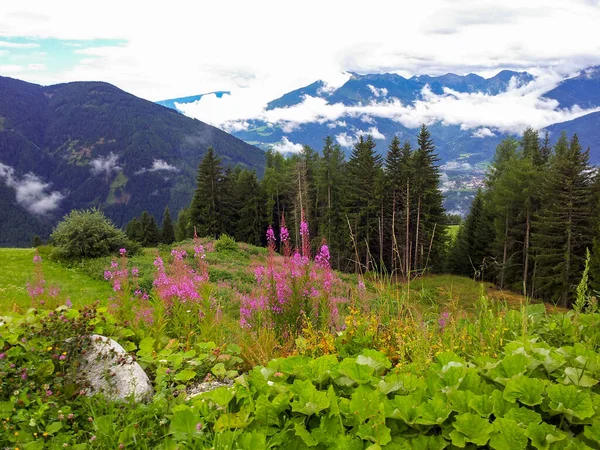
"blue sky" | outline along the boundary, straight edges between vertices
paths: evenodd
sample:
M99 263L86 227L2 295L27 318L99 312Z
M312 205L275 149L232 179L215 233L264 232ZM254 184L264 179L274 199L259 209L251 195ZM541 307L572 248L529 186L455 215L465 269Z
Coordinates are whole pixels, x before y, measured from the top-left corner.
M80 51L98 47L117 47L126 44L126 40L113 39L66 40L53 38L17 37L0 37L0 68L4 68L3 74L8 76L12 73L35 72L41 72L52 78L60 79L61 75L78 66L87 56Z

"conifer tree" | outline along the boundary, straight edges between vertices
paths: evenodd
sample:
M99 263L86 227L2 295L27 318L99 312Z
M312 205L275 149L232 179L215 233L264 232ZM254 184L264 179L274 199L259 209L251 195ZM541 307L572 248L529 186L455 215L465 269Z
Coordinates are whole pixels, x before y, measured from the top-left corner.
M375 142L369 134L365 139L362 135L355 145L351 156L347 164L347 173L345 183L345 191L346 195L345 210L347 217L348 225L351 230L351 245L354 255L355 271L371 270L378 261L378 257L373 255L372 250L378 248L379 239L378 232L378 214L380 202L376 195L377 185L382 167L381 157L375 153Z
M348 227L343 214L342 207L345 158L339 145L333 143L333 139L329 135L324 141L324 146L322 150L322 157L317 160L315 184L316 183L318 200L316 204L318 225L316 239L325 238L328 244L331 256L331 263L333 267L340 268L342 259L346 251L345 244Z
M428 268L438 269L443 256L447 239L445 220L445 211L442 204L443 196L439 188L440 175L438 166L435 164L439 161L432 138L426 126L422 125L418 137L418 147L413 154L412 163L414 178L412 192L416 207L413 208L415 216L413 230L413 269L418 271Z
M177 217L177 221L175 225L175 235L176 241L181 241L193 237L194 233L193 227L191 224L190 215L190 211L189 207L180 210Z
M485 202L483 190L479 189L472 203L470 211L466 219L461 225L455 242L451 251L452 259L449 266L452 272L463 275L479 278L483 278L486 274L487 260L492 253L491 245L494 240L494 231L493 218L489 212Z
M127 224L125 233L130 240L140 243L143 241L143 232L141 224L137 217L135 217Z
M160 232L155 219L153 215L149 214L146 210L140 215L140 223L142 235L141 245L145 247L151 247L157 245L160 241Z
M569 143L563 132L555 146L555 153L551 161L546 183L542 207L534 226L533 240L536 251L536 282L540 293L543 297L560 303L568 307L572 301L574 289L578 282L583 268L586 249L591 246L593 237L592 214L592 172L589 163L589 151L583 151L576 134Z
M239 220L235 227L235 232L234 236L236 240L249 243L255 245L261 245L266 225L263 221L264 213L264 204L260 186L255 171L251 171L244 169L238 175L235 187L236 196L234 202L236 207L239 212Z
M199 166L196 180L197 186L190 207L190 218L191 224L195 227L199 236L208 236L217 238L223 229L223 210L222 201L223 171L220 158L216 156L213 148L209 147Z
M161 228L161 242L165 244L172 244L175 240L175 231L169 209L167 206L164 211Z

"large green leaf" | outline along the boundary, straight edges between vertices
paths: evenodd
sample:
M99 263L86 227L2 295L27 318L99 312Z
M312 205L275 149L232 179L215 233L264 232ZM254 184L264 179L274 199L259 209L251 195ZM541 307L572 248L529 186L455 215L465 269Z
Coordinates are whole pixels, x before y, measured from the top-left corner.
M504 417L508 411L517 407L515 404L504 399L502 392L498 390L494 390L491 395L491 399L493 406L493 413L495 417Z
M488 395L473 395L468 401L468 406L480 415L484 417L489 417L493 413L494 407L493 399Z
M308 380L295 380L292 386L292 393L294 394L295 400L291 403L292 411L308 415L315 414L329 407L330 403L326 392L318 391L312 383Z
M554 412L564 414L567 419L571 421L573 418L584 419L592 417L595 413L589 393L585 392L573 385L553 385L548 388L548 396L551 400L549 404L550 409Z
M350 404L350 411L356 418L359 424L364 422L369 419L375 418L383 412L383 402L382 404L383 397L380 392L368 386L362 385L357 387L355 391L352 394Z
M386 398L385 405L385 418L399 419L410 425L413 425L419 414L417 407L420 403L412 394L407 396L395 396L390 400Z
M546 450L550 449L552 444L566 439L567 434L561 431L553 425L542 422L541 424L530 423L525 431L525 435L531 439L531 442L534 447L539 450Z
M188 369L184 369L175 376L176 381L181 381L185 382L190 380L194 378L196 376L196 372L194 370Z
M326 383L330 378L333 371L338 365L338 361L336 355L325 355L310 361L308 365L306 365L304 370L303 375L315 384L319 384L320 385Z
M542 380L527 377L521 375L510 379L507 383L503 395L504 399L514 403L517 400L523 404L530 406L538 405L542 403L542 394L545 389L546 383Z
M339 374L344 376L348 378L358 384L365 384L371 382L373 379L374 369L368 365L364 364L358 364L356 359L352 358L345 358L340 364L338 368Z
M499 418L494 421L493 426L495 432L491 435L489 444L491 448L499 450L510 450L527 449L528 438L525 435L525 430L519 426L517 422L513 420L504 418Z
M597 384L599 381L591 377L588 372L582 369L572 367L568 367L564 369L564 376L561 381L565 384L572 384L576 386L585 387L591 387Z
M421 425L440 425L448 418L452 411L449 407L446 400L440 396L436 396L428 402L420 405L417 408L418 419L414 422Z
M478 415L469 413L457 415L453 424L454 430L451 434L453 444L459 447L464 447L466 443L471 442L480 446L484 445L488 442L490 435L494 430L493 425L486 419L482 418Z
M300 437L307 447L314 447L319 443L318 440L313 437L310 432L306 429L304 425L296 423L294 426L296 436Z
M361 365L366 365L370 367L377 373L381 373L382 371L391 367L391 363L383 353L375 350L369 349L364 349L361 353L357 358L356 362Z
M391 435L390 430L385 424L385 420L374 420L367 423L364 423L359 426L356 434L362 439L373 442L378 445L381 446L385 445L391 441Z
M596 442L600 445L600 421L595 421L592 425L584 427L584 436L591 440Z
M531 423L538 424L542 422L542 418L540 414L528 408L517 407L509 410L504 416L507 420L508 419L514 420L518 425L526 427Z

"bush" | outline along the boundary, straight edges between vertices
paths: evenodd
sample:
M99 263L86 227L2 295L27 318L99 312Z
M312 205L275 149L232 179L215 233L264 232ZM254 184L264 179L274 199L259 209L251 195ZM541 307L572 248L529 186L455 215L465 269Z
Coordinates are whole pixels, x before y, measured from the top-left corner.
M66 259L93 258L105 256L116 252L121 248L126 248L130 254L140 247L128 240L124 232L119 229L100 211L96 209L89 210L73 210L56 226L51 236L59 256Z
M215 250L220 252L221 251L238 251L238 246L234 238L226 234L222 234L219 238L215 243Z

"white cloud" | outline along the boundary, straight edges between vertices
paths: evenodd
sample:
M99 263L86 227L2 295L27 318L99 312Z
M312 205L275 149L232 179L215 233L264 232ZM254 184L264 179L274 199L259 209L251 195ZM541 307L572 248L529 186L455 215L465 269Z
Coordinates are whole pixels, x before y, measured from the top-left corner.
M28 65L28 70L37 71L45 70L46 68L47 67L43 64L37 63L31 63L29 64Z
M4 41L0 41L0 47L6 48L21 49L25 49L38 48L40 45L36 43L19 43Z
M367 134L370 134L373 138L379 140L383 140L387 138L375 127L371 127L368 131Z
M143 168L134 173L137 175L148 172L167 171L177 172L180 170L175 167L169 164L165 161L160 159L154 159L151 168Z
M149 170L150 172L157 171L172 171L177 172L178 170L176 167L169 164L166 161L158 159L154 159L152 166Z
M19 73L23 71L23 67L19 65L11 64L0 64L0 73L5 74L10 74Z
M355 137L351 136L344 132L339 134L335 136L336 141L341 147L345 147L348 148L353 146L357 140Z
M16 194L16 201L29 212L39 215L44 215L58 208L60 201L64 198L63 194L57 191L48 191L50 187L50 183L46 183L33 173L27 173L20 179L16 176L13 168L4 164L0 163L0 177L7 186L14 189Z
M452 161L448 161L448 162L441 166L440 169L444 171L469 171L473 168L472 165L466 162ZM446 179L447 182L449 178L445 175Z
M388 92L389 91L385 88L377 88L370 84L367 84L367 87L371 90L372 94L376 97L383 97L387 96Z
M283 153L298 153L302 151L303 147L301 144L294 143L290 141L287 137L283 137L282 142L272 145L272 149L278 152Z
M495 95L483 93L461 93L445 88L443 94L439 95L432 92L427 85L422 91L421 98L411 105L405 105L396 98L388 98L365 105L347 106L340 103L328 104L326 99L316 97L306 96L303 102L295 106L267 111L263 109L245 120L253 118L272 124L284 124L285 129L291 130L296 126L307 123L327 123L328 127L333 128L344 123L344 118L359 118L364 122L371 123L373 118L385 118L393 120L409 128L416 128L423 123L431 124L439 121L446 125L459 125L465 130L474 130L473 137L493 136L495 130L502 132L520 133L528 126L540 129L552 124L574 119L589 113L600 110L599 108L585 110L576 106L570 109L559 109L558 103L554 100L543 98L544 94L556 86L565 78L557 72L542 73L533 81L526 85L518 85L513 81L505 92ZM373 126L368 132L378 139L386 138ZM348 144L348 133L341 136L340 145ZM201 113L202 101L196 103L198 109L193 112Z
M100 156L95 159L90 161L91 170L94 175L103 175L109 176L113 172L121 171L121 167L117 165L118 156L111 152L107 157Z
M29 82L61 82L79 80L105 80L144 98L155 100L180 97L218 90L231 90L235 99L226 102L229 114L214 119L213 124L248 117L246 110L256 109L287 92L320 79L330 81L349 71L364 73L398 72L404 75L478 72L482 74L508 68L527 70L539 67L557 67L566 72L600 63L597 33L600 10L592 1L530 0L525 6L521 0L491 0L487 2L472 0L429 0L425 2L396 2L373 0L369 5L372 10L385 11L387 17L405 17L401 27L383 26L380 20L363 21L360 34L347 25L365 14L364 2L350 0L341 8L334 2L306 0L300 9L297 4L267 0L222 2L196 2L185 0L164 8L151 2L140 9L138 3L108 0L91 15L87 3L74 1L24 0L3 4L0 25L3 36L66 39L124 39L126 45L85 51L86 60L65 71L21 72ZM307 22L320 33L299 33L295 27ZM198 26L198 17L210 18ZM224 32L224 24L236 33ZM32 16L28 11L36 11L37 17Z
M474 131L471 136L475 138L480 138L493 137L497 135L489 128L485 127L481 127Z

